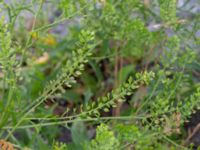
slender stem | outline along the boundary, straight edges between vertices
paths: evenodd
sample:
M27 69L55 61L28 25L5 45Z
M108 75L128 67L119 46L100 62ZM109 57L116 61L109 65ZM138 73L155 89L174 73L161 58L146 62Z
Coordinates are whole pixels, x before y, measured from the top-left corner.
M166 136L165 135L161 135L163 138L164 139L175 146L182 149L183 150L190 150L188 148L178 144Z
M44 3L44 1L42 0L40 3L39 8L35 15L33 25L31 31L32 32L33 32L36 25L36 21L41 10ZM22 51L22 56L21 60L20 65L23 63L26 51L26 49L27 49L29 44L31 41L31 35L29 35L27 40L25 46Z
M35 127L42 127L46 126L59 125L70 123L77 122L86 122L91 121L106 120L124 120L139 119L144 119L144 117L138 117L140 116L135 117L131 116L121 116L117 117L102 117L98 118L82 119L78 119L70 120L60 121L52 122L42 123L34 125L35 124L31 125L18 126L16 129L34 128ZM4 127L1 129L5 130L9 130L15 128L12 126L6 126L8 127Z
M83 9L87 8L88 4L79 9L79 11L77 11L73 14L69 16L56 21L50 24L45 25L41 27L34 29L34 32L38 32L43 30L51 28L69 19L75 16L80 13Z

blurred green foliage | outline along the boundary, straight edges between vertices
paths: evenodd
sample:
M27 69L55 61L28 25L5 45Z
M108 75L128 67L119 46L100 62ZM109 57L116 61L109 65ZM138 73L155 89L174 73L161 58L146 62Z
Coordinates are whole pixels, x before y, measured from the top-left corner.
M0 138L11 142L16 149L52 150L83 149L87 150L134 149L139 150L162 149L190 149L185 128L185 122L189 120L190 116L200 108L200 64L199 37L195 36L199 29L200 15L188 12L192 17L184 17L179 14L187 10L187 2L182 6L178 6L178 0L157 0L153 1L145 0L62 0L57 1L49 0L29 0L14 0L12 1L0 1L0 113Z

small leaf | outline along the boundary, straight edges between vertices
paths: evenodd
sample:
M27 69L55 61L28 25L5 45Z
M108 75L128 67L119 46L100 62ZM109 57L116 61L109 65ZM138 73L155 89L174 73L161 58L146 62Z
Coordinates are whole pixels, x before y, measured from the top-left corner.
M109 109L107 108L102 109L106 112L109 112Z

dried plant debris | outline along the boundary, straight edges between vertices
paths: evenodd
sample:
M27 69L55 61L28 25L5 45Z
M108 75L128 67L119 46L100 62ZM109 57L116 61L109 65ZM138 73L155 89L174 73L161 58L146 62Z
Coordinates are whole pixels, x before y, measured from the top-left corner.
M13 145L11 143L4 140L0 140L0 149L3 150L15 150Z

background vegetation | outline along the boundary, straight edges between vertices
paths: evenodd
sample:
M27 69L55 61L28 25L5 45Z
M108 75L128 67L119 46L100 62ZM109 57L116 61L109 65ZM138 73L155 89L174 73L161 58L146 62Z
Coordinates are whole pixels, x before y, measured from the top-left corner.
M197 149L200 143L199 137L200 129L199 119L200 97L200 24L199 1L181 0L61 0L16 0L8 1L0 0L0 122L0 147L4 150L8 149L59 150L79 150L83 149L90 150L134 149L139 150L162 149Z

